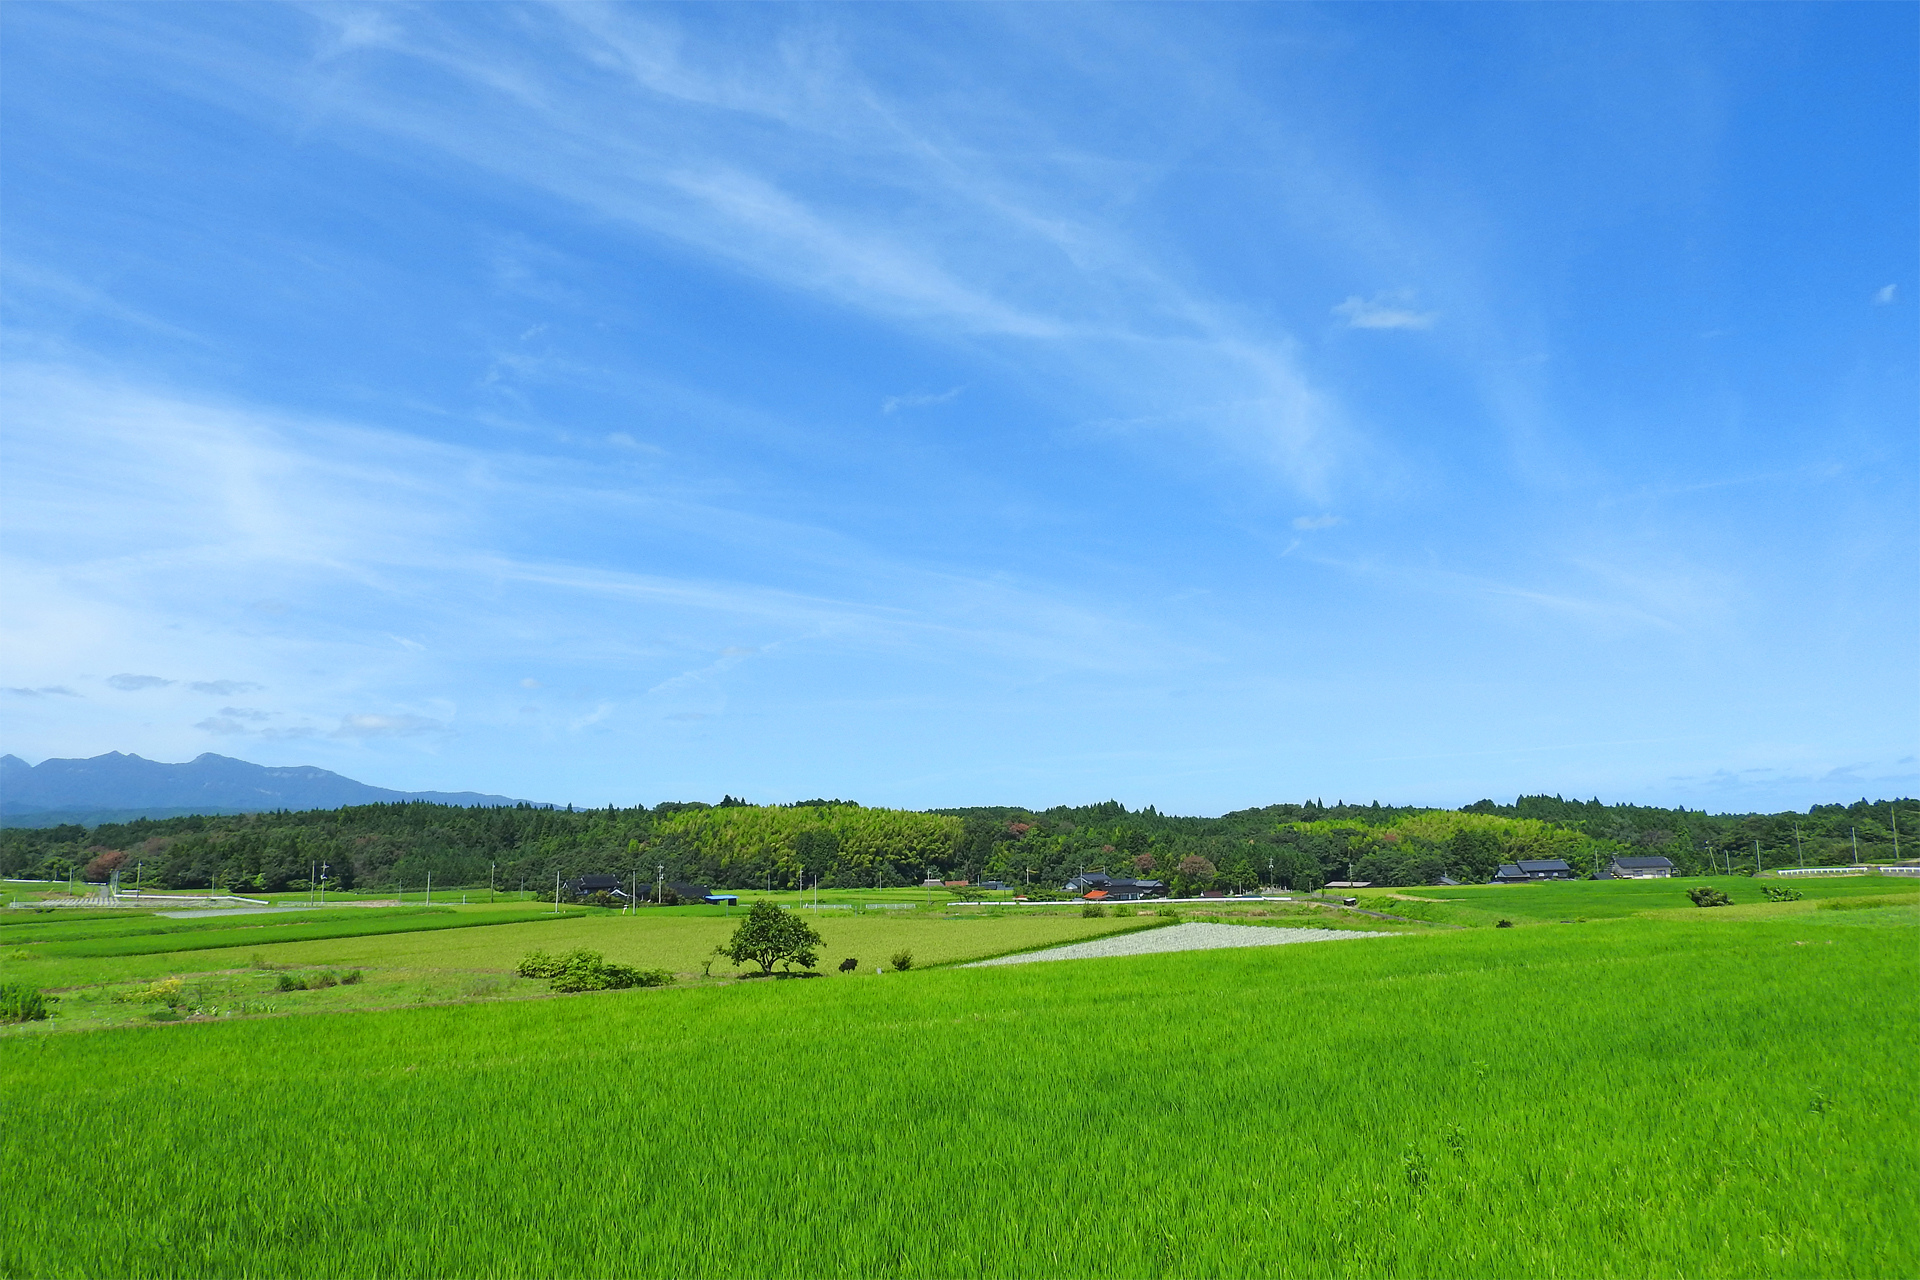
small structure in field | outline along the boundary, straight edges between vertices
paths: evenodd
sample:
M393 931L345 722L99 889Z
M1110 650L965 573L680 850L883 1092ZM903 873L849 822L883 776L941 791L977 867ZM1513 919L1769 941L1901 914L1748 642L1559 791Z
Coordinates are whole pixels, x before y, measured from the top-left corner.
M683 903L703 903L713 905L737 905L738 900L737 895L713 892L706 886L683 882L667 882L665 888L674 898Z
M857 971L858 967L858 960L855 958L847 958L839 965L839 971L843 973L849 973Z
M1675 870L1674 864L1665 856L1614 857L1607 868L1613 878L1621 879L1644 878L1671 878Z

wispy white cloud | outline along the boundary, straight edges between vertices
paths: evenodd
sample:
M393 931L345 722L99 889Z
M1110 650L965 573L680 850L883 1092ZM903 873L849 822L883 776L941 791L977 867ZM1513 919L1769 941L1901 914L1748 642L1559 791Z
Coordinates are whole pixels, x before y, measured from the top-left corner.
M1317 531L1331 528L1344 523L1344 518L1333 514L1323 514L1316 516L1298 516L1293 519L1292 526L1295 530L1308 531Z
M1875 292L1873 300L1876 305L1892 305L1897 299L1897 285L1889 283Z
M1431 328L1438 317L1437 313L1413 310L1411 306L1411 295L1403 292L1375 295L1371 300L1352 295L1332 308L1332 313L1344 319L1350 328L1388 330L1404 329L1423 330Z
M927 104L894 91L836 44L828 22L770 23L766 40L700 41L660 13L566 4L518 13L511 24L454 20L434 10L388 11L374 24L347 10L314 9L323 54L304 66L267 66L253 48L200 39L175 87L244 110L298 111L313 129L385 149L398 142L588 210L606 225L672 243L774 287L1013 360L1049 383L1063 413L1087 421L1134 420L1139 447L1213 450L1256 463L1264 477L1319 494L1364 445L1335 393L1315 379L1289 335L1211 290L1182 261L1110 214L1120 188L1150 183L1157 163L1134 154L1102 155L1002 100L969 108L964 97ZM1198 80L1178 90L1210 99L1220 86ZM135 35L120 38L165 42L161 28ZM1188 145L1171 127L1161 149ZM1030 153L1036 139L1051 139L1044 158Z
M900 395L887 397L881 402L881 413L892 414L903 408L918 408L949 403L958 398L964 388L957 386L945 392L936 394L930 393Z
M16 696L36 698L47 696L80 697L75 691L64 686L43 686L35 688L8 686L5 691Z
M409 714L393 715L360 713L343 716L339 726L331 732L333 737L362 739L405 736L445 730L448 726L445 722L432 718Z
M1191 646L1088 606L1060 587L927 565L816 527L664 494L637 497L617 478L565 461L494 454L332 423L160 394L54 368L11 369L0 562L14 607L0 621L0 644L36 674L124 668L119 685L156 699L283 689L276 728L230 706L215 717L176 711L202 734L404 742L482 731L490 716L518 719L508 693L547 686L564 701L566 684L621 682L662 714L724 710L729 674L749 657L788 652L949 664L1028 673L1122 671L1192 658ZM707 551L703 567L590 564L579 555L605 544L644 545L665 535L697 538ZM183 682L139 673L191 664L243 669L256 678ZM598 532L594 540L528 538L560 511ZM498 664L498 709L477 694L476 674ZM522 677L528 653L570 676ZM422 709L451 688L463 691L460 708ZM858 585L855 591L804 591L803 580ZM402 712L366 711L371 694Z

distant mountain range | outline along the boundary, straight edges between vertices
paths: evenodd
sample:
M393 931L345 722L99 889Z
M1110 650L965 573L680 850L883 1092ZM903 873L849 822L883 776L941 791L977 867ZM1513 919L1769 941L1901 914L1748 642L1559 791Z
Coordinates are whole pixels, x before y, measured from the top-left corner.
M0 826L43 827L73 822L89 825L132 818L338 808L347 805L419 801L461 806L512 805L521 802L508 797L470 792L405 792L368 785L313 766L268 767L207 752L181 765L150 761L137 755L112 752L87 759L48 759L33 767L14 755L0 756Z

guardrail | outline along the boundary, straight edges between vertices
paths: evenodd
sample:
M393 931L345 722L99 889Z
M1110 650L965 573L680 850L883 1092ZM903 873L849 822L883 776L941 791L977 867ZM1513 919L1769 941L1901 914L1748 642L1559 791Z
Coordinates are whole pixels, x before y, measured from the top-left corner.
M1842 866L1774 869L1773 874L1783 876L1854 875L1874 874L1908 876L1920 876L1920 866L1911 865L1858 864Z

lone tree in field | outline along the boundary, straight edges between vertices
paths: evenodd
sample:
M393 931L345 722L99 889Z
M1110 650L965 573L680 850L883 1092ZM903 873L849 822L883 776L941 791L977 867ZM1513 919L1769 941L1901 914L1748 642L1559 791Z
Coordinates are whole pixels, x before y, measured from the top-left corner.
M817 950L823 939L808 922L770 902L763 901L755 903L727 946L719 949L738 966L750 960L759 964L765 973L772 973L776 964L797 965L811 970L817 962Z

